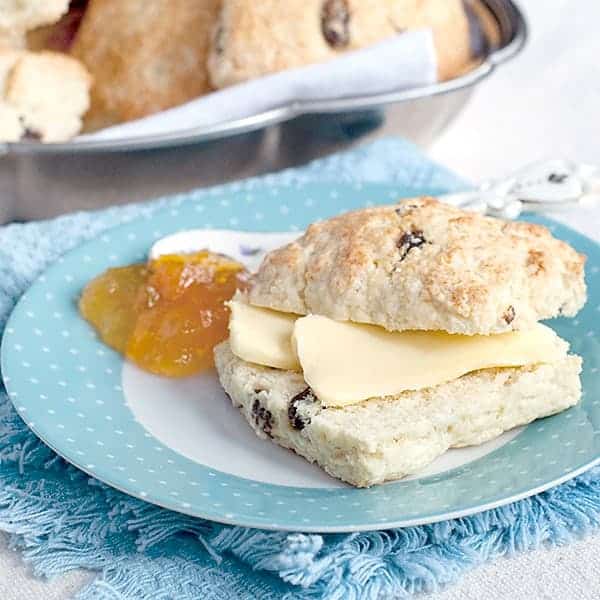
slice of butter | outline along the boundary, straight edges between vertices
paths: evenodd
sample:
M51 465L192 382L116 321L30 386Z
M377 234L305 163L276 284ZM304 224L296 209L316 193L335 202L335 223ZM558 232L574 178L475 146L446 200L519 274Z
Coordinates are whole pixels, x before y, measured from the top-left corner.
M303 371L304 378L324 406L345 406L371 398L397 394L404 391L421 389L445 383L473 371L486 368L516 366L556 361L565 356L569 346L549 328L540 324L529 330L484 336L467 336L425 331L388 332L380 327L335 321L325 317L314 315L303 317L252 306L242 301L233 300L229 304L231 311L230 326L230 341L232 352L244 361L281 369Z
M515 366L556 361L565 356L569 346L549 328L540 324L529 330L484 336L468 336L426 331L389 332L375 326L333 321L326 317L311 315L297 320L294 327L293 342L306 381L324 406L344 406L371 398L397 394L404 391L421 389L445 383L473 371L486 368Z
M285 370L300 370L300 366L292 346L292 337L294 324L299 316L257 307L239 301L233 300L228 303L231 313L229 324L231 350L234 354L245 361Z

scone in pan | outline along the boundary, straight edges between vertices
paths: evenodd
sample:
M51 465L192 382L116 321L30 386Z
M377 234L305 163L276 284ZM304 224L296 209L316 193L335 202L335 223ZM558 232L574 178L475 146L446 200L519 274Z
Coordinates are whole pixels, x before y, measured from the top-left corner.
M237 134L254 131L304 115L324 113L348 113L378 108L394 112L394 118L400 121L403 104L441 94L455 94L456 98L448 98L448 110L456 111L467 98L464 92L486 77L500 64L516 55L522 49L527 37L527 27L521 12L511 0L479 0L483 10L477 10L470 15L471 27L474 22L486 32L485 43L473 40L473 51L481 56L475 66L463 74L449 80L421 88L327 100L296 102L247 117L218 124L165 134L141 136L116 140L90 140L66 143L44 144L29 140L4 145L0 150L8 154L58 154L66 152L107 151L167 147L220 139ZM465 53L455 48L452 41L438 36L438 44L454 50L447 53L449 64L440 65L442 69L454 69L454 63ZM102 105L111 106L114 101L113 92L108 88L93 98L92 108ZM134 77L135 73L127 73L122 70L108 75L116 80L120 77ZM135 114L142 99L131 106L130 116ZM168 104L178 99L176 95L160 99ZM151 84L160 87L162 80L154 78ZM214 66L215 76L219 80L221 70ZM78 52L88 52L81 42ZM418 20L408 25L418 26ZM368 26L363 33L368 38ZM90 30L89 35L94 36L94 32ZM230 82L226 75L224 81Z

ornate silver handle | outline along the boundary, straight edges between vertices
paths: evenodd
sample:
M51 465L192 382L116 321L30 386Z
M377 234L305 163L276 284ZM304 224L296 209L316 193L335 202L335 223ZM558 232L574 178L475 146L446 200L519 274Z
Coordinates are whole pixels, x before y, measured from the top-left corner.
M507 179L486 181L473 191L445 195L441 199L446 202L465 209L488 214L494 216L509 219L517 218L522 212L546 212L593 206L600 203L600 168L592 165L578 164L563 160L551 160L530 165L518 171Z

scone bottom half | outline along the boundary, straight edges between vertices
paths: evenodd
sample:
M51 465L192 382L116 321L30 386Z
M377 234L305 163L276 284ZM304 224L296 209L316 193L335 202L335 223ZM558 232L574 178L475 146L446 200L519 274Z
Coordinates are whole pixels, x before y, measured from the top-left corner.
M443 385L390 397L374 398L345 408L325 408L307 386L301 374L257 365L236 358L226 340L215 349L215 363L223 389L259 437L266 438L318 465L332 476L357 487L366 487L403 478L422 469L451 448L482 444L513 428L562 411L576 404L581 394L580 380L581 358L570 355L554 363L512 368L480 370Z
M468 335L486 335L533 329L539 319L560 315L574 315L585 302L584 258L565 243L554 238L546 228L528 223L507 222L461 211L430 198L417 198L386 206L352 212L313 225L296 241L268 254L254 278L252 290L241 300L294 317L315 313L337 321L357 322L382 327L381 331L429 330ZM340 407L323 403L307 383L301 368L274 368L237 356L228 340L215 348L215 364L224 390L255 432L319 465L331 475L357 487L368 487L418 472L450 448L482 444L511 429L575 406L581 395L581 358L564 350L538 363L478 369L439 385L373 397Z

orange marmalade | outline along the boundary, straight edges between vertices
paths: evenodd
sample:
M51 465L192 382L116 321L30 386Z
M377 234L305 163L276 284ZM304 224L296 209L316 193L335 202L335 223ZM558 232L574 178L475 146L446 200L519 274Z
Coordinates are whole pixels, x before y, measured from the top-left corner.
M146 264L137 264L108 270L87 284L79 301L79 309L82 315L98 332L104 343L123 354L140 367L152 373L172 377L183 377L204 371L213 365L213 348L228 336L229 309L223 304L234 296L235 290L247 290L249 274L242 265L227 257L206 251L193 253L162 255Z

